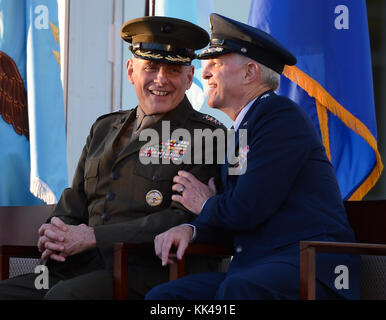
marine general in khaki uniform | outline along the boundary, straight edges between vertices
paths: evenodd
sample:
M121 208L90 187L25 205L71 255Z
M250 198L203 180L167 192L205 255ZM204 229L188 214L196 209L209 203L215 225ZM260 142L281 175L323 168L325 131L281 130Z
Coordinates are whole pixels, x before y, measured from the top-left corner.
M212 177L219 179L219 167L215 164L205 164L205 158L194 162L194 155L212 153L216 162L216 145L205 150L195 150L194 129L225 129L217 121L194 110L185 95L192 83L194 69L191 63L195 56L195 50L205 47L210 39L206 31L186 21L163 17L145 17L128 21L122 26L121 37L129 43L134 57L127 62L127 77L135 87L139 103L135 109L108 114L98 118L92 127L81 155L71 188L65 190L49 221L40 228L39 247L50 271L50 290L37 290L33 288L36 275L27 275L20 278L3 281L0 285L0 298L97 299L111 299L113 295L112 265L113 261L113 243L118 242L153 242L154 236L173 226L193 220L195 215L181 205L171 201L173 180L180 170L190 171L205 184ZM146 258L130 257L129 284L129 298L141 298L154 285L166 281L167 273L155 256ZM200 260L191 262L191 269L198 264L200 271L214 270L217 266L217 260ZM159 137L159 141L153 144L138 138L144 129L152 129ZM179 129L186 133L173 140L165 127L172 133ZM144 164L146 158L160 163Z

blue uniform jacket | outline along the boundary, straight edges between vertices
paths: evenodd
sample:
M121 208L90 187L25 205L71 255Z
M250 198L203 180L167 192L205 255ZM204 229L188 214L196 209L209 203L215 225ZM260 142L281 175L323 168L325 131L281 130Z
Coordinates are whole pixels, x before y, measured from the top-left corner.
M230 169L236 170L227 164L222 167L222 183L224 192L210 198L206 203L201 213L193 223L197 231L196 242L224 242L231 238L236 249L228 272L242 272L243 268L266 262L278 262L289 263L299 268L299 240L339 241L355 242L354 235L348 222L334 171L312 121L305 111L292 101L270 91L257 99L242 121L239 129L247 129L247 146L241 146L238 165L241 173L246 169L245 173L240 175L229 175ZM346 298L359 299L359 260L354 256L345 255L317 254L317 279ZM337 265L346 265L349 271L349 289L335 289L335 279L339 276L334 272Z

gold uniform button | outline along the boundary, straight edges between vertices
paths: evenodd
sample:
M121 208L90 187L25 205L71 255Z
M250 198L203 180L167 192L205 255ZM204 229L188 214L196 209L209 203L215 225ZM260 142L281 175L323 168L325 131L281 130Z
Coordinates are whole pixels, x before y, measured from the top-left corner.
M161 204L163 200L163 197L161 192L157 190L150 190L146 195L146 202L151 206L157 206Z

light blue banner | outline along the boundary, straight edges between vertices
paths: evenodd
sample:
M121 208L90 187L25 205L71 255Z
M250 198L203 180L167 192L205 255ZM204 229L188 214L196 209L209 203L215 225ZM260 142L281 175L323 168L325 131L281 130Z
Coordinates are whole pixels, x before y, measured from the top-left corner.
M1 108L0 129L2 134L0 140L0 160L2 171L7 173L0 174L0 205L28 205L42 203L39 199L47 203L56 203L64 188L68 186L65 137L65 123L63 99L63 92L60 79L60 54L57 1L53 0L0 0L0 40L1 62L2 67L9 65L15 68L3 68L3 76L0 88ZM13 80L16 76L21 78L26 102L23 106L20 85L15 92ZM28 118L28 123L22 120Z

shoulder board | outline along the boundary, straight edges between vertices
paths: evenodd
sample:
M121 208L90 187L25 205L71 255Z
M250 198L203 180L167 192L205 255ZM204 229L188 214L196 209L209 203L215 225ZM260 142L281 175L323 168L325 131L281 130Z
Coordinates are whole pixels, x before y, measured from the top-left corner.
M193 114L193 119L205 124L208 124L214 127L219 128L223 128L224 130L225 126L220 121L213 117L207 114L204 114L195 110L195 111Z
M202 114L201 117L201 119L205 122L213 125L217 127L224 127L223 123L222 123L218 120L215 118L211 116L206 114Z
M127 110L121 110L119 111L114 112L106 114L105 114L97 118L96 121L112 116L119 116L123 115L127 113Z

